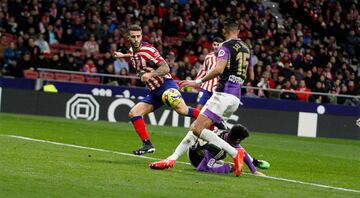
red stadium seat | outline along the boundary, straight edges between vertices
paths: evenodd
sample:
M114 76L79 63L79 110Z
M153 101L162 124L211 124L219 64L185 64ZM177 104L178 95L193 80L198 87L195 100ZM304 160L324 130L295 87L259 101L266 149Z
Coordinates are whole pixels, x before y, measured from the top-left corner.
M85 79L84 75L78 74L71 74L71 81L76 82L81 82L81 83L85 82Z
M70 75L69 74L61 73L55 73L55 79L57 80L66 81L70 81Z
M183 38L189 33L186 32L178 32L178 37Z
M98 77L86 76L86 82L90 84L100 84L100 79L101 81L100 77Z
M40 72L40 78L47 80L54 80L55 78L55 74L52 72Z
M31 70L24 70L23 73L25 78L32 79L37 79L39 77L39 73L37 71Z

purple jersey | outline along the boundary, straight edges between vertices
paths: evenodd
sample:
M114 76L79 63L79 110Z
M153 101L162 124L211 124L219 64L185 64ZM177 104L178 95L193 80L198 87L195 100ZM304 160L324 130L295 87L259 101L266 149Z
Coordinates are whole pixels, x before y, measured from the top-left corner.
M241 86L246 79L247 75L248 68L252 66L250 63L250 50L248 46L243 42L239 39L231 39L222 43L222 44L219 48L218 53L218 57L217 55L218 60L226 61L227 63L223 72L219 77L219 80L216 86L216 91L221 92L228 93L240 98L241 94L240 89L241 91Z
M217 160L219 156L216 156L207 150L205 149L203 158L197 166L197 170L200 171L204 172L221 173L230 173L231 171L231 167L229 163L225 163L221 160ZM252 161L247 152L245 152L244 162L248 167L253 174L257 171L255 166L253 165ZM225 141L227 139L227 133L221 136ZM240 144L239 144L232 146L235 148L242 148Z

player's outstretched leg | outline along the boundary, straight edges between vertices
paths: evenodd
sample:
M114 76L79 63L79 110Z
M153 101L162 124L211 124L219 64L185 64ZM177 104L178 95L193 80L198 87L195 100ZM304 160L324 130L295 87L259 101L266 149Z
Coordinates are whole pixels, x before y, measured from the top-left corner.
M166 159L156 162L151 163L149 166L150 168L155 169L165 169L172 168L174 165L176 161L181 155L185 154L190 147L195 143L197 138L193 133L192 131L189 131L186 136L185 136L181 142L177 147L172 155L171 155Z

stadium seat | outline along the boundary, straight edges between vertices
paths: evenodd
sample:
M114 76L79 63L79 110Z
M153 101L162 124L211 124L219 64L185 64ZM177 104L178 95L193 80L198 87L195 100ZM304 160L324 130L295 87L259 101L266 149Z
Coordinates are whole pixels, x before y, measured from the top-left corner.
M39 73L37 71L31 70L24 70L23 73L25 78L32 79L37 79L39 77Z
M101 81L100 77L98 77L86 76L86 83L93 84L100 84L100 79Z
M54 80L55 78L55 74L52 72L40 72L40 78L47 80Z
M189 33L185 32L178 32L178 35L176 35L180 38L183 38Z
M55 73L55 78L56 80L65 81L70 81L70 75L65 73Z
M84 75L78 74L71 74L71 81L76 82L81 82L81 83L85 82L85 79Z

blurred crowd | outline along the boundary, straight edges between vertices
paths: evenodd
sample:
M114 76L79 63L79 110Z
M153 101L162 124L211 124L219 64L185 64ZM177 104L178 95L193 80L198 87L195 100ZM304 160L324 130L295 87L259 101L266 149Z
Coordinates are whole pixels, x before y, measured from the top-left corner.
M128 52L129 44L126 38L126 28L131 24L135 23L142 26L144 40L154 45L170 65L172 74L175 79L194 79L203 62L205 55L211 51L211 43L213 38L221 35L221 23L228 15L237 18L241 24L239 37L252 47L252 62L255 68L255 80L246 84L257 89L248 88L242 93L250 97L261 97L278 98L328 103L359 105L359 101L350 98L313 95L312 92L353 95L360 95L359 77L360 73L360 26L359 5L356 0L292 0L278 1L283 21L272 14L269 8L264 7L262 0L212 0L208 1L192 0L115 0L0 0L0 65L1 75L23 77L23 70L45 68L132 76L136 75L130 63L122 59L116 60L111 56L114 51ZM143 86L141 83L129 79L103 78L103 84ZM264 90L268 88L283 90L283 92L273 92ZM294 93L293 90L302 91L308 93Z

